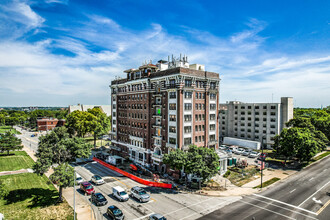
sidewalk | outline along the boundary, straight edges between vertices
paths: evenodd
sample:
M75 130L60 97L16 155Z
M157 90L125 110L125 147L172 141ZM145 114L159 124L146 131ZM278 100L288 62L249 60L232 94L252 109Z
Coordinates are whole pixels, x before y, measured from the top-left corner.
M20 169L22 170L10 171L4 171L0 172L0 176L11 175L25 173L33 173L33 170L31 169Z
M76 193L75 199L76 201L76 207L77 219L80 220L88 220L92 219L95 220L91 207L87 201L77 192ZM73 208L73 187L71 187L63 189L63 196L70 206ZM34 152L25 146L24 145L23 149L35 162L37 159L34 154ZM51 168L45 175L48 177L54 172ZM58 189L58 188L55 184L54 186Z

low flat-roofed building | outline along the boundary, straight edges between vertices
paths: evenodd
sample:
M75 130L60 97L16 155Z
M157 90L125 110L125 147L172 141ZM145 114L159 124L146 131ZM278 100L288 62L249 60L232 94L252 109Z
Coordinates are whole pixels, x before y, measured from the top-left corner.
M37 121L37 130L40 131L48 131L54 129L56 127L60 127L65 125L65 119L47 118L38 118Z

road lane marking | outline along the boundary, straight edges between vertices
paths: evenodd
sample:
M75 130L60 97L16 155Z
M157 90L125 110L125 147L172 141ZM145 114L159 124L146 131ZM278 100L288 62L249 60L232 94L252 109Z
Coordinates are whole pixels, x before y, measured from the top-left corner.
M312 200L316 203L318 204L322 204L321 200L317 200L314 196Z
M294 192L296 189L292 189L294 190L290 191L290 193Z
M301 203L298 207L299 207L305 203L305 202L311 198L317 193L330 183L330 181L329 181L319 189L309 197Z
M218 204L214 206L209 207L200 211L192 210L196 212L191 214L192 215L184 216L186 217L179 219L182 220L188 218L194 215L199 214L203 216L203 214L200 214L207 210L211 210L215 207L219 207L218 206L223 204L224 203L230 201L229 199L228 201L224 201L219 204Z
M246 198L254 200L259 201L268 205L270 205L281 208L282 209L292 212L305 216L309 218L315 219L317 220L316 218L306 215L300 212L296 211L286 208L285 208L281 206L270 203L268 203L268 202L253 198L249 197Z
M255 205L251 203L240 200L240 202L242 202L248 204L252 206L254 206L258 208L263 209L278 215L285 217L289 219L296 220L293 218L285 215L271 210L266 208Z
M216 198L215 197L211 198L195 203L188 206L185 206L181 208L168 213L165 215L169 215L175 212L188 208L192 206L198 205L198 204L211 200Z
M323 170L323 172L328 170L327 169L327 168Z
M327 201L329 202L326 202L324 206L323 206L316 212L318 216L330 203L330 200Z
M277 200L263 196L256 194L252 194L258 197L264 198L269 200L272 201L283 204L284 205L286 205L294 208L299 209L306 212L316 215L316 213L302 208L298 206L293 206L295 205L290 204Z
M313 177L308 180L310 181L314 179L315 178Z

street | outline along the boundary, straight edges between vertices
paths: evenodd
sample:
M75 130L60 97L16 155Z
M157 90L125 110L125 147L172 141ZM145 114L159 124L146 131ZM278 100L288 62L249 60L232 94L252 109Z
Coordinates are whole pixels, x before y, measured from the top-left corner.
M271 219L315 219L326 220L330 219L330 196L326 195L326 192L330 192L330 177L329 173L330 169L330 156L319 163L313 165L290 177L285 181L276 185L261 193L247 196L243 199L228 206L219 209L199 219L241 219L252 219L256 220Z
M96 219L108 219L105 214L108 206L115 205L122 210L125 215L125 219L147 219L151 214L158 213L164 215L167 219L171 219L175 220L180 219L197 219L215 210L241 199L241 196L223 197L209 197L191 193L175 191L176 190L158 188L145 186L138 183L111 170L99 164L89 162L91 163L80 163L73 165L77 173L86 181L90 181L92 175L97 174L101 176L105 181L106 183L98 186L94 185L95 191L100 192L109 200L107 205L98 207L93 204L91 204ZM111 196L113 186L121 186L129 193L130 189L135 186L139 186L145 189L151 196L151 200L146 203L141 203L131 197L127 202L120 202ZM19 129L22 133L22 135L18 135L26 147L31 148L35 153L37 149L38 137L30 137L34 133ZM90 196L85 195L79 190L79 186L76 186L76 196L83 197L90 205Z

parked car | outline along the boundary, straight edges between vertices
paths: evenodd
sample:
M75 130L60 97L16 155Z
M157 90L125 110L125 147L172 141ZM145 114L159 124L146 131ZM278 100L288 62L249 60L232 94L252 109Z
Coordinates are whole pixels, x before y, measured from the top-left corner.
M251 150L246 150L240 154L244 155L242 156L249 156L249 155L251 152Z
M84 183L83 181L80 185L81 192L82 190L85 194L90 195L91 193L95 193L94 186L93 188L92 184L86 181Z
M222 145L218 148L221 150L226 150L227 148L227 146L226 145Z
M147 193L143 188L136 186L131 189L131 196L134 197L141 202L148 202L150 199L150 195L148 194Z
M152 214L154 215L150 215L149 218L151 220L166 220L166 219L163 215L159 214Z
M102 206L107 204L108 202L106 198L104 197L102 193L92 193L91 196L91 201L95 203L95 205L100 206L98 205Z
M123 220L125 216L124 215L122 211L117 207L114 205L110 206L107 209L107 210L106 214L111 218L117 220Z
M230 149L226 149L225 152L229 155L227 156L232 156L232 151Z
M113 192L112 195L120 201L127 201L129 198L128 194L126 192L122 187L118 186L112 188Z
M241 154L246 150L242 148L238 148L236 151L236 154Z
M80 184L85 181L83 179L77 172L76 174L76 183L78 184Z
M251 158L256 158L257 157L261 154L255 151L251 151L251 153L247 156Z
M99 185L103 184L106 182L102 179L103 178L98 175L93 175L91 179L91 180L94 184Z

